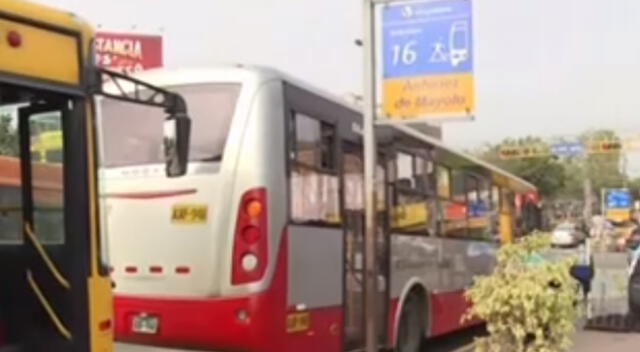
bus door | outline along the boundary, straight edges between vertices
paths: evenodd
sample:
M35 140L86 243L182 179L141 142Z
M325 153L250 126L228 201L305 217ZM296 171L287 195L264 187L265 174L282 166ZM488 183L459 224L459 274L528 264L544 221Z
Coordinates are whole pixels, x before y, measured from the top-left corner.
M360 350L365 346L364 293L364 233L365 229L364 206L364 166L361 146L345 142L344 147L342 174L343 178L343 198L345 238L344 311L344 350L349 351ZM378 307L379 337L381 345L386 342L388 299L388 245L388 236L385 236L387 226L386 217L381 211L384 207L380 206L378 220L378 274L379 278L378 283ZM380 205L385 204L384 186L385 182L385 173L382 167L378 167L378 181L380 185L377 200Z
M77 180L86 179L85 155L86 145L83 136L82 106L71 98L55 95L31 97L29 105L18 108L22 197L22 217L24 276L27 291L25 316L28 322L24 349L28 351L89 351L88 336L89 323L88 314L87 282L89 263L87 209L81 209L80 204L86 204L86 183ZM58 161L37 162L31 158L31 141L36 141L43 125L55 125L63 133L64 151ZM64 138L65 132L70 132L75 138ZM77 186L77 193L68 188Z

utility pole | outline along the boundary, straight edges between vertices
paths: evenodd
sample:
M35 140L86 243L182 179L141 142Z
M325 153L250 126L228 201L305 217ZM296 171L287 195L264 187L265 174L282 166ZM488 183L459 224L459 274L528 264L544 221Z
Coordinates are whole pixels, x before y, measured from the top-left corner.
M583 215L586 223L590 222L593 216L592 211L592 184L588 175L589 174L585 175L584 183L583 188L584 186L584 202L585 202L584 206Z
M592 215L593 194L592 185L590 171L590 163L588 153L586 150L580 161L582 162L583 182L583 189L584 201L583 216L586 223L590 222L592 218L593 214Z
M365 275L364 279L365 289L364 296L365 342L366 352L378 352L378 347L377 297L378 285L377 242L377 232L376 215L377 209L375 179L376 161L376 153L375 118L376 111L375 66L375 37L374 4L373 0L363 0L363 95L363 101L364 167L365 207L365 234L364 238L365 256Z

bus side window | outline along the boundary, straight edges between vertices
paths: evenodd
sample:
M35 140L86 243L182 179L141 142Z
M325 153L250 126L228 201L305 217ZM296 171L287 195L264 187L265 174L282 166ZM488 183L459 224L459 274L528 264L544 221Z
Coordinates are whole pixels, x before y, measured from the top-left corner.
M398 151L390 167L390 182L393 205L390 215L390 223L393 231L408 233L426 234L435 232L434 223L432 220L435 214L434 207L429 205L429 195L433 192L428 189L428 167L429 163L424 156Z
M440 196L440 206L442 214L442 234L446 237L451 237L462 238L467 236L467 215L468 209L467 196L467 191L465 183L465 173L460 170L456 170L446 169L449 177L449 197L444 197Z
M468 237L475 239L492 240L494 237L490 207L489 190L487 182L479 176L473 175L467 175L466 179L468 206L467 204Z
M291 154L290 181L292 221L300 223L312 223L328 225L336 225L341 223L339 193L339 180L337 170L335 149L336 137L336 131L334 126L303 114L293 112L291 121L293 125L291 130L294 134Z

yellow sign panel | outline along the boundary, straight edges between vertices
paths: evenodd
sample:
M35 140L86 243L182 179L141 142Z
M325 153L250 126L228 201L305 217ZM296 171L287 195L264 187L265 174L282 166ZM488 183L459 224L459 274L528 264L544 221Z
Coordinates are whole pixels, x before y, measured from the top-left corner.
M383 107L384 113L389 119L400 120L422 118L428 119L430 115L436 118L440 116L470 116L475 109L474 86L474 81L472 73L460 73L412 78L386 79L383 86Z
M608 209L606 213L606 218L610 220L616 222L621 222L628 221L630 218L630 214L631 214L629 209Z
M489 217L484 216L486 217L478 217L470 218L468 221L468 228L472 229L489 227L490 224Z
M305 331L310 328L310 314L307 312L303 312L299 313L291 313L287 315L286 328L287 333L295 333Z
M178 224L202 224L207 222L208 212L208 208L206 205L192 204L178 204L173 206L172 213L172 222Z
M11 35L14 39L12 47L9 40L0 40L0 72L2 72L65 84L74 85L79 85L80 81L79 44L75 37L7 20L0 19L0 38L7 38Z
M550 151L547 146L541 145L529 145L527 146L502 146L499 151L499 156L501 160L521 159L545 157L551 155Z

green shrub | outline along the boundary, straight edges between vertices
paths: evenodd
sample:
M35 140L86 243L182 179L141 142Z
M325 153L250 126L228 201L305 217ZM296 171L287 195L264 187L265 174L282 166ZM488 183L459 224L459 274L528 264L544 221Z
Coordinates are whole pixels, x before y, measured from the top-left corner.
M570 269L575 261L574 257L550 261L539 255L550 247L550 236L539 233L525 237L517 243L504 246L497 251L497 263L492 275L476 278L473 285L464 295L474 304L464 319L479 318L486 322L489 335L476 340L476 352L549 352L566 351L572 346L571 338L575 330L575 321L578 317L578 308L576 304L578 297L577 283L570 273Z

